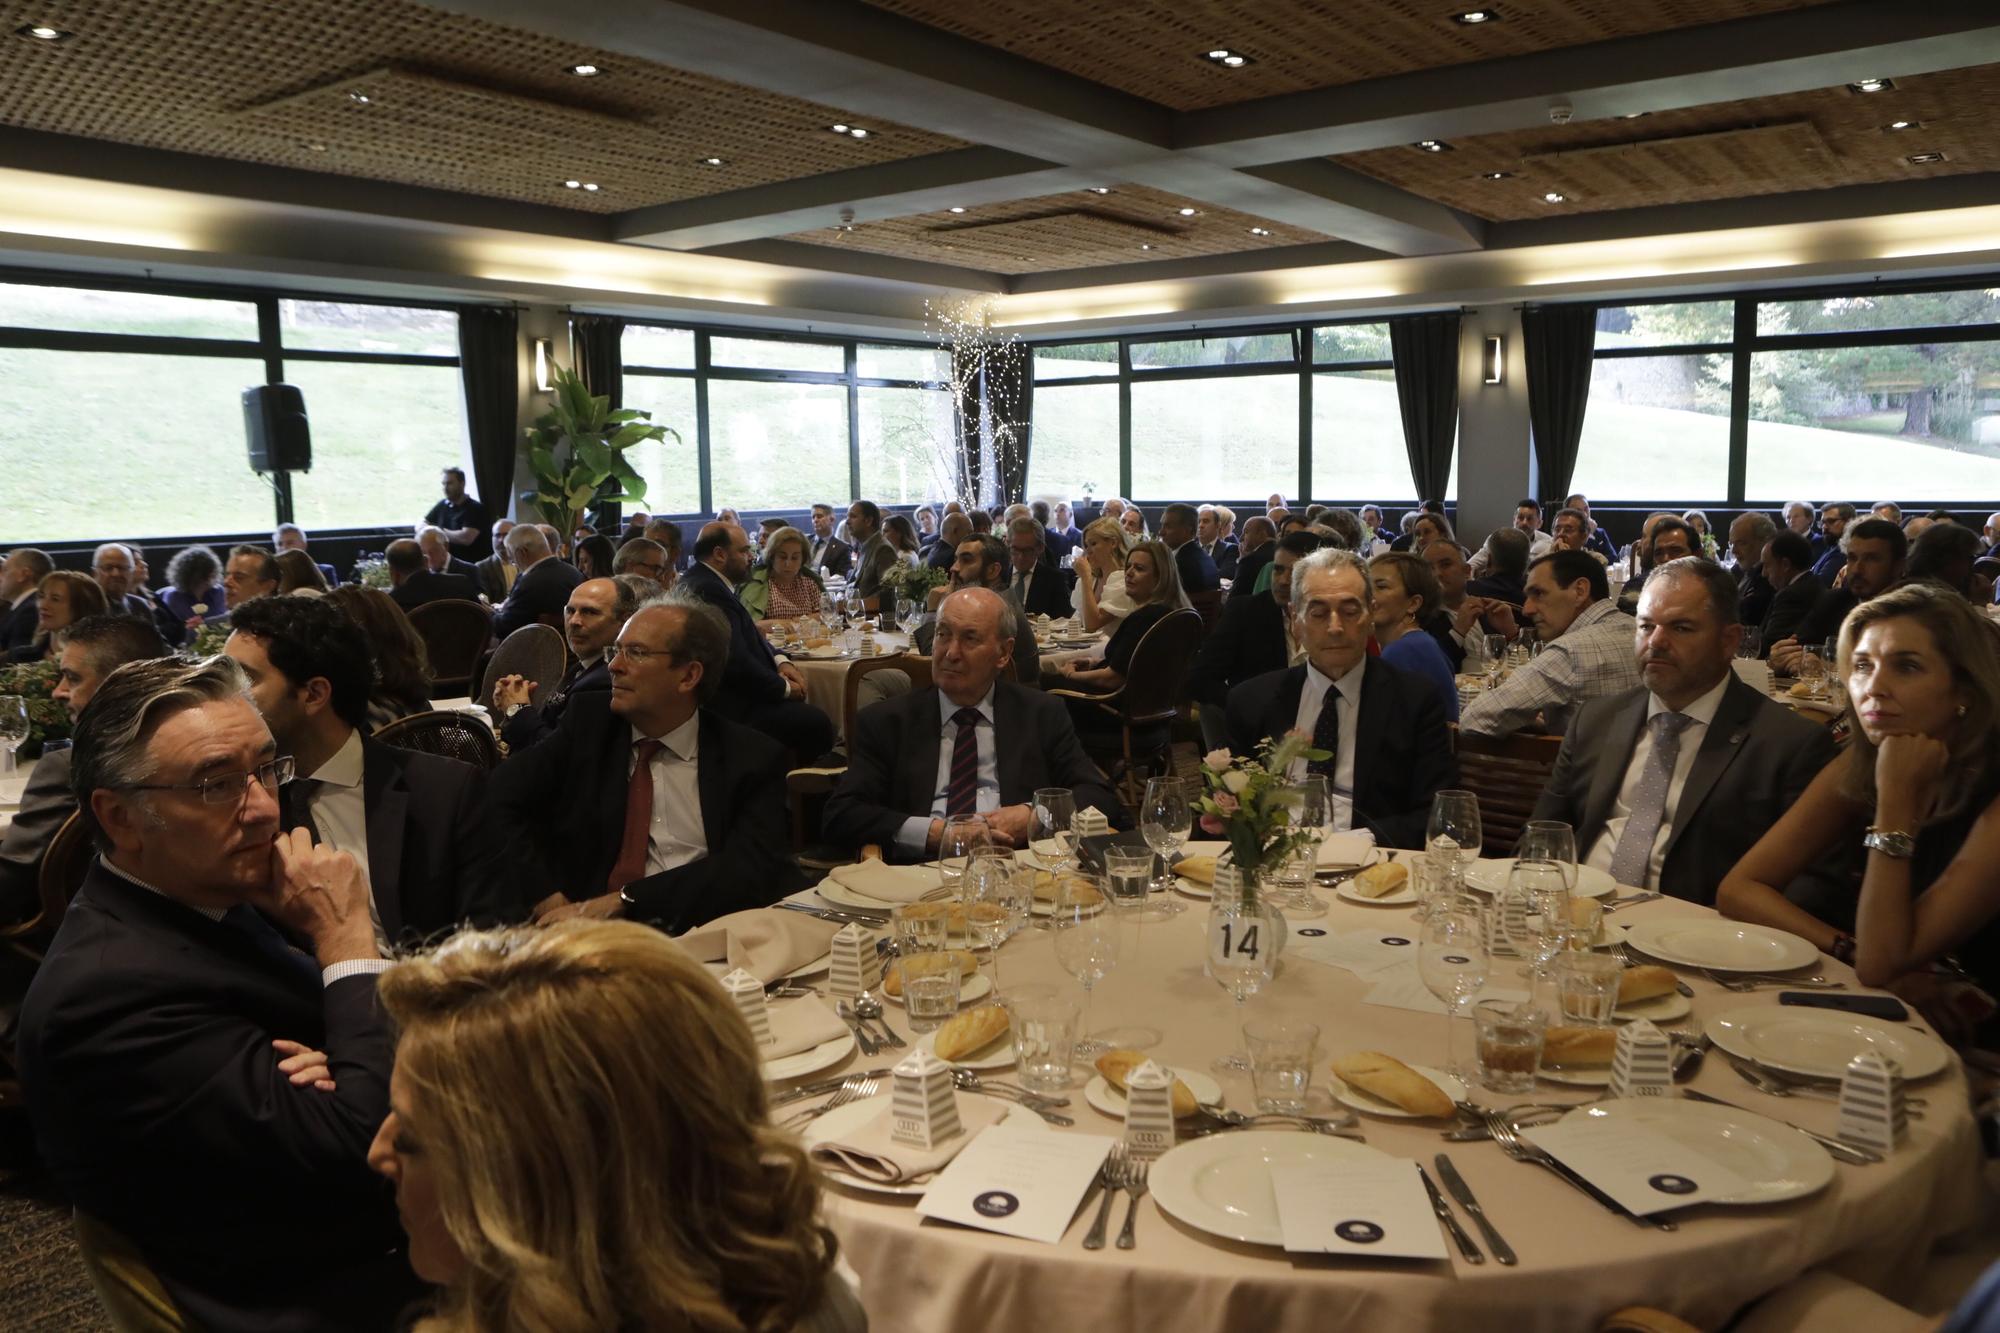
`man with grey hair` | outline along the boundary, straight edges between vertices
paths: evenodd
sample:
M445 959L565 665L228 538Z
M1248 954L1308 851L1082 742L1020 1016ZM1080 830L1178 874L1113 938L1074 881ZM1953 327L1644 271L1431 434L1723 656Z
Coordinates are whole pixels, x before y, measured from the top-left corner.
M628 581L603 577L580 582L571 592L564 612L564 632L572 658L562 677L540 702L533 698L537 684L520 675L503 676L493 683L493 707L501 718L500 736L512 751L533 745L555 730L574 696L610 690L609 651L624 625L637 608L638 599ZM635 579L653 589L658 585Z
M384 556L391 582L388 594L406 613L429 603L446 600L478 600L482 593L477 579L454 573L439 572L426 558L426 551L419 541L405 538L390 542L385 549ZM443 539L437 538L435 544L439 552L444 552Z
M950 570L954 563L958 547L974 535L972 520L961 510L948 511L942 518L938 540L934 543L925 561L930 568Z
M1290 776L1323 775L1333 796L1333 829L1371 829L1382 846L1421 848L1435 792L1454 785L1457 774L1444 707L1432 685L1368 655L1371 595L1366 562L1352 551L1322 548L1292 565L1290 613L1306 656L1300 664L1254 677L1228 692L1227 725L1232 752L1253 755L1260 744L1299 730L1324 757L1296 760Z
M419 1293L388 1192L366 1163L367 1148L388 1112L394 1038L375 1000L376 976L385 969L370 916L368 886L352 854L314 843L307 829L280 835L278 788L293 771L249 697L237 664L222 657L191 665L171 658L123 665L103 681L77 724L71 777L79 805L101 851L71 903L23 1005L18 1055L41 1153L83 1223L105 1224L133 1244L189 1324L229 1332L387 1327Z
M612 571L614 576L630 574L648 579L662 592L670 586L668 553L663 545L643 537L633 537L622 543L614 557Z
M481 582L480 567L452 555L444 533L434 526L424 525L419 528L414 539L420 548L426 566L431 572L441 575L453 575L469 579L476 585Z
M110 542L98 546L93 555L92 576L104 593L108 609L111 613L152 622L154 615L152 604L133 588L136 565L129 549L120 543Z
M539 525L522 524L513 528L504 539L508 559L519 571L512 588L494 615L494 637L501 640L528 623L561 624L569 595L583 578L575 567L555 557L545 532Z
M1276 526L1267 516L1259 514L1244 522L1242 539L1237 556L1237 565L1229 595L1230 600L1252 596L1259 576L1274 557L1279 534Z
M1641 592L1632 647L1642 680L1639 687L1590 701L1579 708L1533 817L1560 821L1574 827L1580 862L1611 874L1616 883L1712 906L1721 879L1792 805L1837 752L1828 730L1764 695L1731 669L1741 635L1735 579L1717 564L1702 558L1682 558L1657 567ZM1804 546L1804 539L1788 533L1773 539Z
M1049 555L1046 532L1042 524L1025 514L1007 523L1007 546L1010 564L1008 583L1010 595L1023 612L1030 616L1042 615L1055 619L1067 618L1071 611L1069 593L1061 571Z
M802 881L788 854L790 840L784 791L787 756L776 740L722 717L714 708L731 648L731 628L723 614L692 591L677 589L635 612L619 632L609 660L610 690L575 695L553 735L507 759L494 776L493 801L505 822L518 831L518 850L531 876L550 891L535 907L536 920L545 923L572 916L629 917L677 934L729 913L769 905L797 889Z
M1562 735L1579 707L1590 699L1621 693L1639 684L1639 672L1632 653L1633 617L1618 610L1610 598L1605 565L1586 552L1557 549L1531 563L1522 610L1544 646L1528 663L1515 669L1500 685L1479 695L1461 711L1460 733L1499 737L1536 729ZM1520 631L1513 609L1489 602L1485 615L1497 631L1513 639Z
M1739 593L1738 604L1742 624L1754 626L1762 625L1776 591L1765 578L1762 571L1763 552L1778 531L1778 524L1766 513L1751 511L1738 515L1731 523L1727 533L1729 549L1735 567Z
M1077 809L1095 807L1118 825L1125 812L1101 770L1085 755L1061 700L1008 679L1018 613L992 588L963 587L945 599L936 618L933 685L874 704L859 713L849 743L849 765L825 808L823 826L827 841L844 846L878 845L893 860L922 861L935 855L948 818L980 814L1003 846L1026 847L1034 829L1033 792L1044 787L1073 789Z

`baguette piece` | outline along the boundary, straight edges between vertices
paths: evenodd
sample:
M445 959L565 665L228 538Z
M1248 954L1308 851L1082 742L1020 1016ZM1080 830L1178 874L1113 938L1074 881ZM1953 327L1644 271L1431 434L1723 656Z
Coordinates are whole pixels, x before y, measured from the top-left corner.
M1409 879L1409 868L1406 864L1390 861L1385 861L1369 867L1354 876L1348 881L1349 887L1361 896L1372 899L1388 896L1404 888Z
M1387 1054L1364 1050L1344 1056L1331 1063L1332 1071L1346 1083L1415 1115L1440 1118L1453 1116L1455 1108L1451 1098L1433 1082Z
M891 996L900 997L903 993L903 983L901 963L899 959L891 962L885 970L882 984L884 992ZM977 959L970 951L953 949L945 951L957 961L962 978L972 976L977 970Z
M1098 1057L1095 1066L1107 1083L1121 1092L1125 1092L1127 1076L1147 1059L1143 1052L1129 1049L1112 1049ZM1176 1076L1173 1080L1171 1091L1172 1114L1177 1119L1194 1115L1199 1109L1194 1093Z
M1213 888L1218 859L1209 853L1185 856L1175 864L1173 873L1194 883Z
M1033 894L1036 901L1053 904L1057 901L1058 891L1068 894L1070 903L1091 906L1102 902L1102 894L1084 878L1073 875L1062 876L1046 871L1038 871L1035 875Z
M1620 976L1618 1001L1620 1005L1632 1003L1671 993L1676 989L1677 980L1674 973L1667 967L1656 965L1639 965L1627 968Z
M1010 1024L1007 1012L995 1004L982 1004L957 1015L940 1026L934 1040L934 1050L939 1058L951 1062L967 1057L989 1046L1010 1032Z
M1546 1030L1544 1039L1543 1064L1552 1067L1569 1068L1610 1065L1615 1052L1617 1031L1616 1027L1552 1026Z

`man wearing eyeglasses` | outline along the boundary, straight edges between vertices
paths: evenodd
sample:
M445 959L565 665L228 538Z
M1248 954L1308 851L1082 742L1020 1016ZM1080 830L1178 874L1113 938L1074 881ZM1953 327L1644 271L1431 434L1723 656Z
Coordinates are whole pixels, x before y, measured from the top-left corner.
M254 700L282 751L296 762L297 776L281 795L282 828L308 826L317 840L353 854L371 890L371 900L384 944L428 940L468 922L487 925L520 916L523 898L484 797L485 775L468 763L379 743L366 733L366 721L373 666L366 637L330 600L287 596L257 599L238 608L224 652L243 668Z
M621 628L639 604L631 582L599 577L579 584L571 593L565 609L565 636L574 659L560 681L540 702L533 699L537 684L518 674L500 677L493 685L493 703L502 720L501 735L511 751L528 747L554 731L573 695L610 690L609 652Z
M510 757L494 776L493 801L503 823L517 832L517 855L542 889L534 914L541 923L572 916L629 917L677 934L731 912L768 905L801 886L788 854L790 842L784 797L785 751L769 737L724 718L709 705L720 690L731 645L730 627L722 613L692 592L678 590L638 610L625 622L609 659L610 691L575 695L553 735Z
M18 1055L39 1146L89 1237L108 1228L136 1248L188 1325L230 1332L388 1327L420 1289L409 1269L390 1193L366 1166L367 1144L386 1114L394 1041L375 1003L376 974L385 968L370 921L366 884L352 855L279 830L278 786L291 767L247 695L241 669L224 657L193 665L172 658L129 664L110 674L78 721L73 760L75 791L100 852L70 906L24 1004ZM115 1284L127 1270L114 1260L104 1266Z

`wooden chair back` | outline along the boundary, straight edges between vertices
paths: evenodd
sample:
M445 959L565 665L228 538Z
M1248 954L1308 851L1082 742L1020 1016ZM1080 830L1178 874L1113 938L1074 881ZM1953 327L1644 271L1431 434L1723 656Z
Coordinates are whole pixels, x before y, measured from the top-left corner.
M1213 631L1220 620L1225 595L1220 588L1186 593L1190 604L1200 618L1203 636Z
M45 937L52 937L60 926L68 905L80 887L96 852L94 842L81 811L71 813L51 839L42 859L37 883L40 906L37 929Z
M1198 612L1181 608L1168 614L1147 630L1134 650L1126 675L1126 685L1117 693L1118 709L1126 725L1168 721L1175 717L1184 679L1198 651L1205 628Z
M1485 857L1512 857L1523 829L1554 767L1563 739L1558 736L1519 734L1497 739L1459 732L1453 728L1462 788L1475 792L1480 806Z
M470 693L473 668L492 637L492 611L481 603L465 599L446 599L420 605L409 612L409 620L423 642L433 678L433 697L450 697Z
M860 709L859 695L862 681L869 675L882 671L901 671L909 676L911 690L926 688L933 683L931 659L911 653L861 659L850 665L844 680L841 737L851 745L856 715Z
M494 681L509 675L519 675L536 684L535 697L544 700L552 687L561 681L568 665L568 648L562 634L543 625L535 624L521 627L507 636L491 656L484 670L475 702L492 714Z
M489 771L499 765L500 755L496 738L491 728L475 714L450 711L431 711L397 719L374 733L374 739L395 747L452 758Z

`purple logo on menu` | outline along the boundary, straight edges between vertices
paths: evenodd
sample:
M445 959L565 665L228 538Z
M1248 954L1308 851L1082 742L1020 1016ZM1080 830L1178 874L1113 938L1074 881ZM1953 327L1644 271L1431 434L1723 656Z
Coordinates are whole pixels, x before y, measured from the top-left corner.
M1648 1183L1656 1191L1673 1195L1684 1195L1696 1192L1699 1187L1696 1182L1683 1176L1671 1174L1661 1174L1650 1177Z
M1008 1192L995 1190L985 1192L975 1197L972 1205L975 1211L984 1216L995 1218L1002 1218L1010 1215L1017 1211L1020 1205L1017 1197Z
M1348 1220L1335 1225L1334 1232L1339 1238L1353 1244L1371 1244L1381 1241L1386 1233L1379 1225L1363 1220Z
M1442 959L1443 962L1454 965L1463 965L1469 963L1469 958L1461 955L1445 955Z
M1325 936L1328 932L1322 928L1306 927L1308 928L1301 928L1297 933L1303 937L1317 938Z
M1408 938L1393 936L1386 936L1380 938L1379 942L1385 945L1401 947L1409 945L1411 942Z

